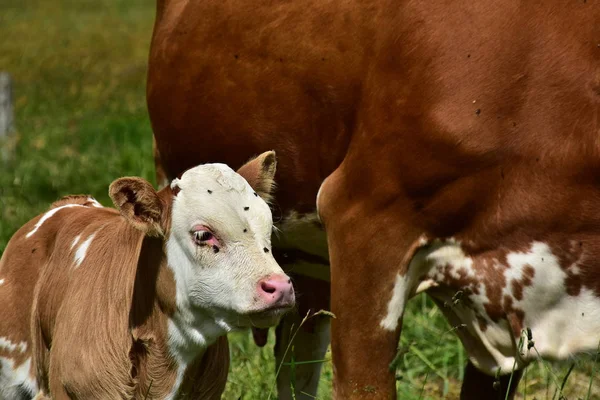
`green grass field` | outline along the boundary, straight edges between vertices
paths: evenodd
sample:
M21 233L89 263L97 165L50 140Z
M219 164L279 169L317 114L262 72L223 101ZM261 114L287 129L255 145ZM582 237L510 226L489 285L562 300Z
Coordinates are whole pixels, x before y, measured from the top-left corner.
M110 204L106 188L118 176L135 175L154 181L151 148L151 130L145 105L145 80L147 56L154 15L154 3L150 0L0 0L0 71L9 72L13 77L17 133L14 138L2 145L14 150L14 157L9 163L0 164L0 254L14 232L26 221L44 210L60 196L72 193L90 193L106 206ZM466 357L462 347L437 309L425 297L419 296L410 304L405 317L401 346L408 350L399 363L397 387L400 399L418 399L457 398ZM274 387L273 332L266 348L260 349L253 344L249 331L231 334L232 367L224 399L266 399ZM538 363L529 367L520 388L519 398L555 399L559 397L557 391L573 361L556 364ZM591 357L576 362L562 393L568 399L600 398L600 391L594 386L588 395L588 389L593 377L593 362ZM325 362L318 399L331 398L331 363Z

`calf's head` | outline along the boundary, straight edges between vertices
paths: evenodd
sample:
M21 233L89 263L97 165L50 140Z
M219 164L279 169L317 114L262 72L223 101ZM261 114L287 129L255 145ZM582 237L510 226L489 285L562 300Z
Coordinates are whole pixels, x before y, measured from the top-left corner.
M149 235L163 237L167 261L175 278L177 308L191 321L200 318L209 317L233 330L252 326L263 327L275 325L282 315L294 305L294 291L289 278L274 259L271 250L272 214L264 199L269 198L273 182L276 162L274 152L266 152L244 165L237 173L224 164L204 164L188 170L158 194L147 181L137 178L120 178L111 185L110 194L115 205L129 222Z

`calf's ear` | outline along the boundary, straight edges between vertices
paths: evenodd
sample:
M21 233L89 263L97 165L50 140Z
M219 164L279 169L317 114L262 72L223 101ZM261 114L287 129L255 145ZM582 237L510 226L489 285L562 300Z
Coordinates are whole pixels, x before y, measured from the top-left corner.
M115 206L120 212L123 217L136 228L151 236L163 236L164 232L161 226L163 205L157 193L150 183L143 179L138 177L123 177L114 181L109 188L109 194Z
M237 173L244 177L259 196L267 202L271 200L273 191L275 184L274 179L277 163L275 153L274 151L267 151L252 159L238 169Z

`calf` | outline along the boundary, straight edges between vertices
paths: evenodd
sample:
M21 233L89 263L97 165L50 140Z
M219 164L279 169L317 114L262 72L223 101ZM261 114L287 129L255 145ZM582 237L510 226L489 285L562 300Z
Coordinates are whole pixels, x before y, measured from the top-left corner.
M142 178L120 178L110 185L110 196L119 211L103 207L89 196L69 196L53 204L49 211L25 224L12 238L0 262L0 346L0 399L51 397L55 399L138 398L158 399L185 398L219 398L225 386L229 360L226 333L236 329L273 326L294 304L294 292L290 281L273 258L270 243L272 216L264 199L270 195L275 169L275 154L268 152L245 164L237 174L224 164L208 164L191 168L158 193Z

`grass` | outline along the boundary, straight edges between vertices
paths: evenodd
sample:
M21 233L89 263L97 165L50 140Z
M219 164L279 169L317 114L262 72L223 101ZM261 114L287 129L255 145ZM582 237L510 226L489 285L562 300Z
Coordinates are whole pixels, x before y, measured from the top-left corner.
M110 204L107 193L108 184L118 176L135 175L154 181L151 148L151 131L145 104L145 77L148 48L154 15L154 3L150 0L58 0L50 2L39 0L3 0L0 6L0 71L8 71L13 76L17 131L14 139L3 145L15 149L15 157L8 163L0 165L0 253L16 229L29 219L46 209L51 202L63 195L71 193L90 193L106 205ZM439 311L425 296L419 296L410 303L406 313L398 360L398 394L401 399L457 398L466 357L460 343ZM272 356L273 334L271 330L268 345L262 349L255 347L249 332L231 334L232 365L224 399L265 399L272 387L276 370ZM529 367L519 389L520 398L555 399L572 362L555 364L537 363ZM576 363L564 387L565 398L600 398L598 389L591 385L595 363L588 359ZM318 399L330 399L332 374L330 361L325 361Z

